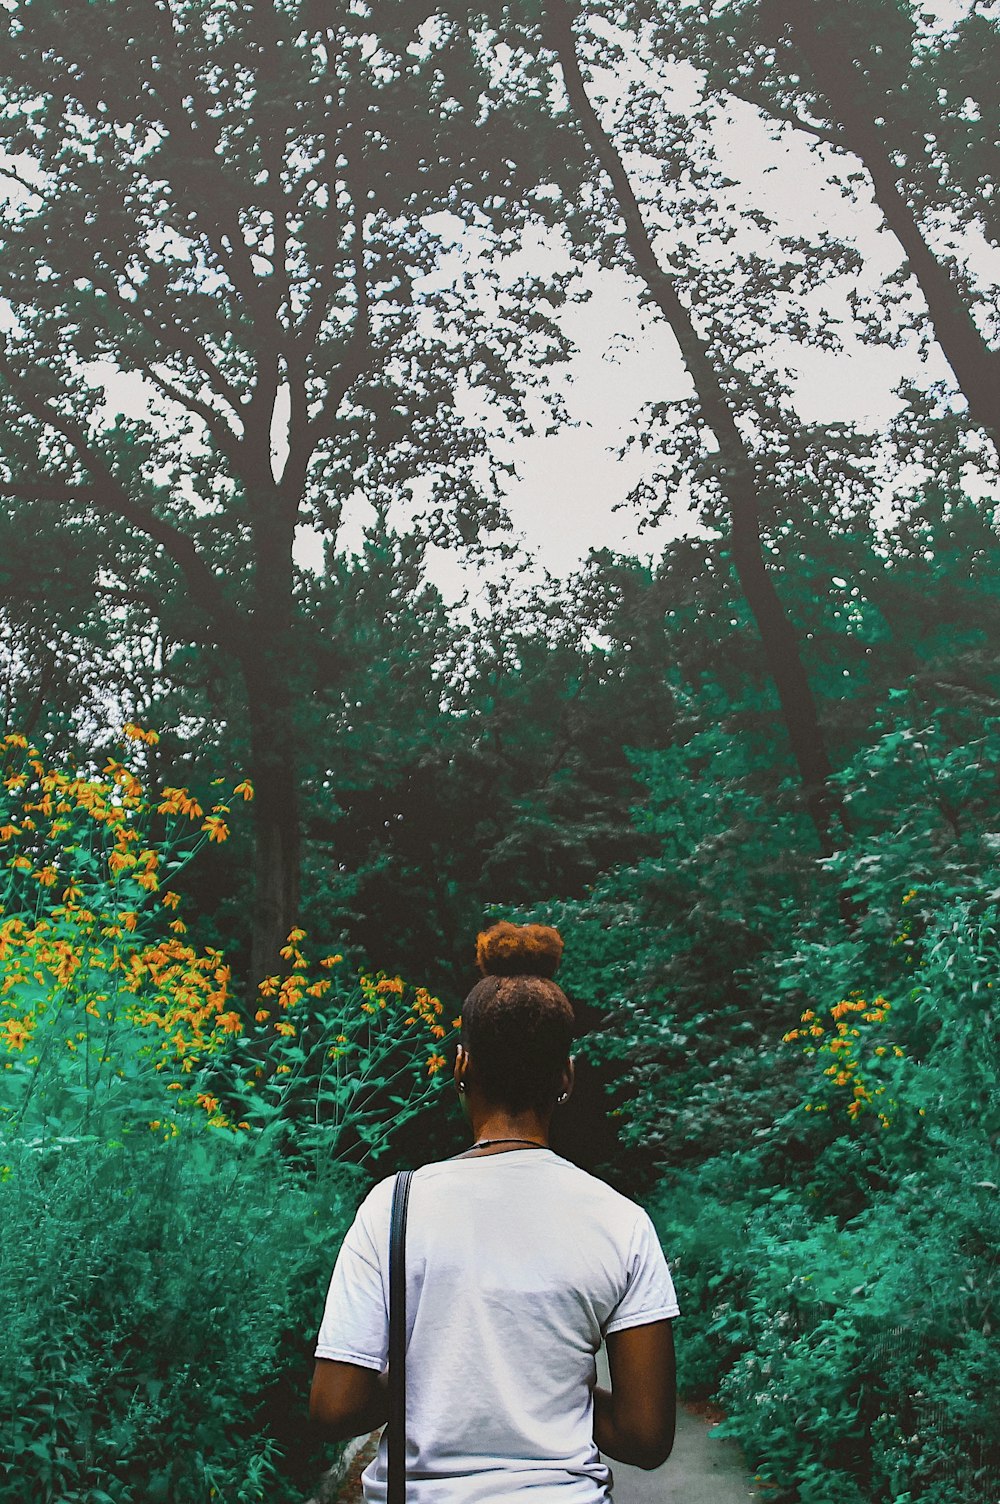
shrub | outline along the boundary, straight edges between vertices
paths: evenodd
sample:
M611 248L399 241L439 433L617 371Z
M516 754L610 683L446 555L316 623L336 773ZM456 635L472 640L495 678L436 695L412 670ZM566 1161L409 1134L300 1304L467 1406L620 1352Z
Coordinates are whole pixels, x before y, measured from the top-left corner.
M307 1426L310 1353L334 1259L370 1162L440 1089L449 1029L440 1000L395 976L351 974L338 953L311 963L297 928L281 952L287 973L263 978L250 1005L241 1000L222 953L189 945L173 881L203 843L226 839L228 806L219 800L206 815L198 798L176 787L148 797L134 768L113 760L98 778L51 768L16 735L3 743L8 771L0 793L0 832L9 852L0 917L0 1379L0 1502L51 1504L181 1504L300 1500L322 1469L322 1450ZM133 742L148 742L155 734L131 727ZM244 782L232 791L240 799L253 795Z
M234 1504L301 1498L301 1488L322 1469L321 1451L305 1425L311 1346L335 1252L352 1212L357 1189L349 1173L310 1187L275 1155L207 1128L167 1143L138 1132L115 1144L85 1138L6 1142L0 1190L0 1385L4 1398L0 1500L23 1504L27 1489L38 1504L147 1504L216 1499Z

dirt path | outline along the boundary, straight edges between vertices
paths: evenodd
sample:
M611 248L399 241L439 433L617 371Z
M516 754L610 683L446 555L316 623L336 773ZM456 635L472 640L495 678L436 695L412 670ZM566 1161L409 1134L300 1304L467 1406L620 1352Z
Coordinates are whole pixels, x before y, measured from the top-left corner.
M682 1408L678 1414L676 1440L670 1459L661 1468L646 1472L616 1462L612 1463L614 1504L702 1504L744 1504L760 1498L744 1465L739 1450L733 1442L712 1437L713 1422Z
M614 1504L716 1504L743 1504L759 1498L736 1443L713 1436L715 1422L679 1405L675 1442L671 1457L660 1469L645 1471L612 1461ZM603 1347L598 1356L598 1383L605 1387L611 1383Z

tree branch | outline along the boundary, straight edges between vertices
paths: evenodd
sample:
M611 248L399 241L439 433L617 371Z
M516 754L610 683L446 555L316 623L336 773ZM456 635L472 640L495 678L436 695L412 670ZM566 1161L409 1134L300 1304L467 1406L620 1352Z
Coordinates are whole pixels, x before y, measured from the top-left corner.
M91 483L32 484L25 487L10 485L0 489L0 497L67 504L84 503L94 510L126 522L157 544L183 573L191 598L211 619L220 641L242 658L249 653L247 623L242 613L228 600L221 583L185 532L132 499L101 454L93 445L80 425L46 400L21 372L13 369L4 340L0 342L0 372L26 412L62 436L70 444L82 465L91 473Z
M371 320L370 297L365 266L364 213L360 190L353 190L354 214L351 242L355 304L354 322L336 378L319 413L306 426L306 440L310 454L319 440L329 434L346 393L362 373L370 357L371 337Z
M239 439L222 417L207 403L169 381L154 370L151 364L142 366L143 373L165 396L181 405L203 420L221 452L239 475L241 469L241 451Z

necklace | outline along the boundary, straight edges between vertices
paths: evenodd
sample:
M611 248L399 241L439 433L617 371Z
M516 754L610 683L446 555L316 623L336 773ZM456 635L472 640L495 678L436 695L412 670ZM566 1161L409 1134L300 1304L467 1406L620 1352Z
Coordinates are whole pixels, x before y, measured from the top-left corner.
M518 1143L528 1145L532 1147L540 1149L547 1148L547 1145L541 1144L536 1141L517 1138L496 1138L476 1141L471 1147L473 1149L508 1143Z

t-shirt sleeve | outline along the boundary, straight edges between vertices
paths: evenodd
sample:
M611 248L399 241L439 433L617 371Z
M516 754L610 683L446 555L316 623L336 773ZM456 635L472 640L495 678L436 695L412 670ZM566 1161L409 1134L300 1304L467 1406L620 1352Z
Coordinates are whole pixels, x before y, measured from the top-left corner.
M628 1256L626 1286L623 1294L604 1327L604 1335L631 1327L678 1316L679 1309L673 1284L666 1260L650 1217L640 1208Z
M372 1227L372 1192L361 1206L339 1252L330 1282L315 1350L315 1356L383 1371L388 1362L388 1316L386 1295Z

